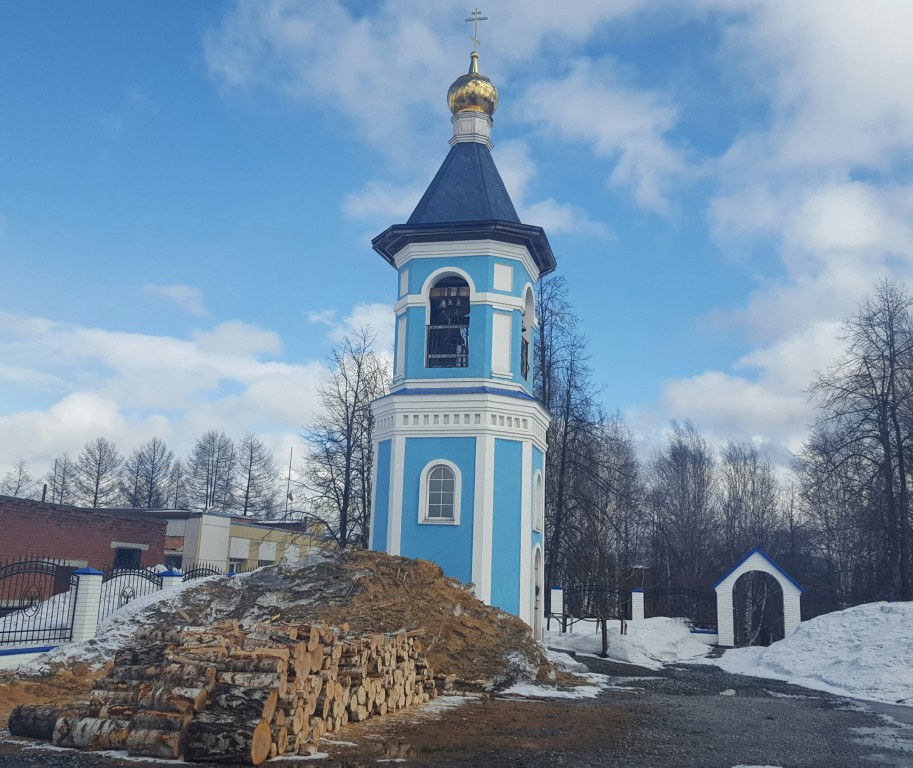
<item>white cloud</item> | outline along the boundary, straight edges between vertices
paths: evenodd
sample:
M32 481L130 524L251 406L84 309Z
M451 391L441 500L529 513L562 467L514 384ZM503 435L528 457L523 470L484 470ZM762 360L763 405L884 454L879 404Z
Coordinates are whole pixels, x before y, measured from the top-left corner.
M375 350L379 353L384 354L388 352L392 354L394 335L394 317L392 309L388 304L382 303L365 304L356 305L350 314L344 317L328 334L329 338L335 342L341 341L344 336L361 327L370 328L376 335Z
M282 341L275 332L239 321L229 321L218 325L210 331L195 331L191 334L198 348L203 351L222 355L242 357L255 356L261 353L279 353L282 349Z
M586 211L579 207L558 202L551 197L537 202L529 202L529 186L537 174L537 168L532 158L530 148L527 142L520 140L513 140L500 143L496 148L494 155L500 173L522 222L542 227L549 233L564 233L604 237L609 234L608 228L601 223L592 221Z
M424 191L422 184L418 181L401 187L391 183L370 181L361 190L351 193L344 198L342 206L343 214L349 218L383 222L405 222L418 203Z
M148 295L164 299L173 303L189 314L197 316L204 316L208 315L204 305L203 294L199 289L181 284L157 285L149 284L144 286L143 290Z
M287 435L309 421L318 403L316 391L328 373L321 362L289 363L276 359L282 348L281 339L272 331L237 321L222 323L210 330L193 332L190 341L173 337L119 332L0 312L0 350L5 361L0 371L0 402L5 381L47 389L48 406L0 414L0 467L8 466L24 456L37 471L63 450L78 453L86 441L100 435L114 439L123 450L129 450L154 434L166 439L178 453L186 453L200 432L214 427L235 435L254 429L272 443L287 443Z
M676 125L679 111L661 94L627 87L621 80L614 63L606 58L596 61L579 57L571 66L568 75L539 81L530 87L520 101L527 121L543 126L551 133L566 140L584 142L598 155L611 161L614 165L609 180L612 185L632 190L638 203L644 207L662 213L669 213L671 205L669 196L672 188L695 171L688 168L682 152L673 147L665 137ZM553 107L556 103L561 104L560 110Z

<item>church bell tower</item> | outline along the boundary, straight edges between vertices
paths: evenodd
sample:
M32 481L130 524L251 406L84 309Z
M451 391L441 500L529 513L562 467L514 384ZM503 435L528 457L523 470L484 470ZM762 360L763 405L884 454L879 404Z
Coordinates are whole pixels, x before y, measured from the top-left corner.
M373 248L397 271L394 376L391 393L373 403L375 466L370 546L386 553L435 561L450 576L475 585L475 595L485 602L521 617L541 636L543 600L544 474L548 413L532 394L532 336L537 326L534 285L557 266L544 230L521 223L491 155L492 117L498 105L498 91L479 70L477 50L472 51L469 70L452 84L447 95L453 129L450 152L406 223L392 226L373 240Z

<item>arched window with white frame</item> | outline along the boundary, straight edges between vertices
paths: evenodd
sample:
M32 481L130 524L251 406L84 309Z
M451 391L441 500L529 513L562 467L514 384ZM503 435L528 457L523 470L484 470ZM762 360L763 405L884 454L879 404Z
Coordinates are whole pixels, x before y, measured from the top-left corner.
M542 473L538 470L535 475L533 499L534 508L533 509L534 529L540 531L544 529L544 486Z
M436 460L429 463L422 472L420 486L420 510L419 523L459 524L460 510L460 490L461 482L459 468L448 460Z

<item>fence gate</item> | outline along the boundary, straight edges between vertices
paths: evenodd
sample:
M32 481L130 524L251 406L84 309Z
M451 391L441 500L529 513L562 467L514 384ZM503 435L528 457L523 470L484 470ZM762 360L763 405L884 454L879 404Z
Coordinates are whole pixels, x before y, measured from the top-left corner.
M716 630L717 626L717 610L716 597L713 592L685 588L661 587L644 592L645 618L664 616L669 617L683 617L689 619L694 628Z
M50 560L24 560L9 561L0 568L0 646L66 642L72 639L73 623L76 602L78 578L73 575L75 568Z
M152 569L146 568L124 568L112 567L103 572L103 576L99 612L99 622L103 621L110 615L129 603L138 598L162 589L162 577Z

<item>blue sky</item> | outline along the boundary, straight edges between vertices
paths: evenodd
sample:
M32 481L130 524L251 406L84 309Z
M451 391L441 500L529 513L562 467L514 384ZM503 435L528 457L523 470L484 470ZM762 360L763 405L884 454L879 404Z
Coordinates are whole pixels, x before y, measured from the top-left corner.
M406 218L448 150L447 87L468 65L471 8L452 2L159 2L5 3L0 13L0 470L25 457L37 474L57 454L104 434L127 450L156 433L182 453L204 429L257 430L284 456L313 411L326 353L349 326L371 322L384 346L391 341L394 271L370 250L370 237ZM882 276L909 281L913 244L913 92L911 88L913 7L904 2L697 0L690 2L581 0L565 7L540 0L496 0L483 9L481 68L501 90L493 133L496 160L524 222L545 226L583 325L605 406L625 412L645 451L659 442L671 418L691 418L714 441L754 439L783 463L801 443L812 414L802 388L839 353L839 323Z

